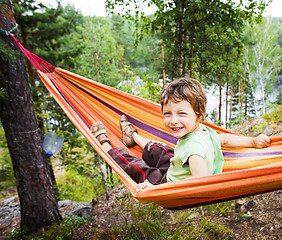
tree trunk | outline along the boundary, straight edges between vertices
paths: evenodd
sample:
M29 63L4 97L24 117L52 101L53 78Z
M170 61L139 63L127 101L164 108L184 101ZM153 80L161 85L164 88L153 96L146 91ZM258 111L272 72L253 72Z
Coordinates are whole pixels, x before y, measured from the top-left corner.
M42 138L39 130L31 96L31 92L28 80L23 56L14 42L9 36L1 32L0 35L0 41L4 41L9 49L14 50L14 58L9 63L0 57L0 88L3 88L7 94L7 98L0 99L0 117L4 128L13 166L20 203L21 211L21 227L30 231L34 229L38 229L44 226L50 226L52 223L60 221L62 218L58 209L58 205L54 193L48 168L47 157L42 148ZM10 30L16 25L14 17L11 2L7 0L4 4L0 11L0 28L6 30ZM17 36L19 31L15 31Z
M106 200L110 199L109 198L109 194L108 187L104 172L102 166L101 162L101 158L99 154L98 155L98 163L101 173L103 183L105 191L106 196Z
M161 48L162 62L162 75L163 85L163 89L165 86L165 73L164 58L164 52L163 39L161 39Z
M96 46L96 36L94 36L95 49L95 53L96 67L96 81L98 81L99 69L99 65L98 54Z
M221 118L222 106L222 87L223 86L219 85L219 105L218 109L219 107L218 121L218 125L221 126L222 124Z
M232 105L233 101L232 103L234 94L233 91L233 87L231 84L230 89L230 99L229 114L229 125L232 119L232 108L233 106Z
M185 70L184 65L186 65L186 63L184 63L183 52L183 46L184 34L183 36L184 28L183 24L184 22L184 12L183 1L177 1L175 2L178 12L178 16L177 14L175 25L176 25L175 29L175 37L176 35L175 42L175 52L176 62L175 66L172 67L176 69L176 77L184 77L185 75Z
M225 127L227 130L228 126L228 102L229 88L229 82L227 79L226 90L226 94L225 98L226 96L225 100L226 104L225 109Z

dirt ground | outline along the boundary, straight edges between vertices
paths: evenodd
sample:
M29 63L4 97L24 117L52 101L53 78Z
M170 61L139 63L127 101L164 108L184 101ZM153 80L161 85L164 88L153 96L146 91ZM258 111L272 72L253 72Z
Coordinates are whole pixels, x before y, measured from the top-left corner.
M234 210L226 216L216 215L216 220L232 230L231 239L245 240L249 239L256 240L261 240L282 239L282 190L277 191L237 200L234 200ZM94 205L95 218L90 222L81 226L75 233L73 239L79 240L102 239L118 239L109 230L115 225L121 225L125 220L130 221L131 216L122 209L118 209L115 203L115 199L129 192L122 186L120 186L113 190L108 201L102 198ZM171 211L163 209L163 211L169 218ZM168 224L168 228L173 227ZM137 202L135 203L143 205Z

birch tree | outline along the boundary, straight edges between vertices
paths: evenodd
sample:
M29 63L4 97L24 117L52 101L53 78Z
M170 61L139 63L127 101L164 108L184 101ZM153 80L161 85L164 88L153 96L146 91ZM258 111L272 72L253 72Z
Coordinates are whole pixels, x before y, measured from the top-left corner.
M248 47L249 69L249 77L253 84L258 92L258 104L262 105L263 112L265 113L266 109L268 103L267 100L270 94L276 90L272 87L277 76L276 75L277 69L279 69L281 64L281 49L277 42L278 35L272 29L272 18L266 18L259 24L257 24L253 27L249 26L249 34L249 41L252 42L252 45Z

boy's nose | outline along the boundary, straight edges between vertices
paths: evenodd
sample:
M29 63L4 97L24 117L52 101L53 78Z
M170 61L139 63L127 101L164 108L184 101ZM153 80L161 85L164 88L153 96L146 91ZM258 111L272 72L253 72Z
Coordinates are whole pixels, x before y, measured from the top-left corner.
M171 122L170 120L171 124L175 124L178 123L178 117L174 115L171 116Z

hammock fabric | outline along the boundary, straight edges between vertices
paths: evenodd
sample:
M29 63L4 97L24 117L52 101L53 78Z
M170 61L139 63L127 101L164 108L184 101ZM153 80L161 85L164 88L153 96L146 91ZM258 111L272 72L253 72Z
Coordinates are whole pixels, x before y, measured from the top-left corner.
M222 149L225 160L223 173L205 177L193 178L157 185L136 192L137 185L104 150L90 131L93 122L102 121L106 127L111 143L113 147L125 147L121 141L121 133L119 125L119 119L122 114L127 115L130 122L134 124L140 134L147 138L164 142L173 147L175 146L177 140L164 127L160 109L160 105L118 90L54 66L36 56L27 50L10 34L13 39L37 70L39 76L46 87L72 122L104 160L111 166L134 197L143 203L154 202L162 207L175 210L211 204L267 192L282 189L282 136L271 137L271 146L263 149L243 148ZM211 127L219 133L226 133L237 134L207 122L205 124ZM141 157L142 149L136 146L127 150L131 153Z

